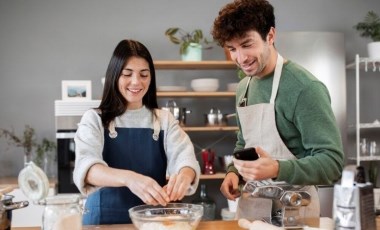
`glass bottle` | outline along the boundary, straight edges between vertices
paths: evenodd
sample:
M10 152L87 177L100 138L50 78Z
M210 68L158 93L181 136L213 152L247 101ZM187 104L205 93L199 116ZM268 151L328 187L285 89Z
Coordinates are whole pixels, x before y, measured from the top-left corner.
M204 209L204 213L202 219L203 220L215 220L216 206L215 202L212 199L208 197L207 192L206 186L205 184L201 184L200 193L199 192L199 197L193 201L194 204L198 204L202 205Z

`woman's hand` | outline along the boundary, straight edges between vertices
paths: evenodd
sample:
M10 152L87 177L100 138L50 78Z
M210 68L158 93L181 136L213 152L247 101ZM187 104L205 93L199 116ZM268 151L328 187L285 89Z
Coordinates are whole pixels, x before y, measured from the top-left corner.
M261 157L257 160L253 161L245 161L241 160L233 159L234 165L238 171L241 176L246 180L260 180L271 179L277 177L279 169L278 161L270 157L270 155L261 148L260 147L256 147L257 154Z
M188 167L183 167L178 174L174 174L169 177L169 179L168 184L164 187L166 191L170 198L170 201L182 200L191 184L194 180L196 175L193 169Z
M152 205L157 205L159 204L164 206L170 201L169 197L164 188L161 187L155 180L151 178L138 173L132 172L129 179L128 180L126 186L137 196L141 199L144 203Z

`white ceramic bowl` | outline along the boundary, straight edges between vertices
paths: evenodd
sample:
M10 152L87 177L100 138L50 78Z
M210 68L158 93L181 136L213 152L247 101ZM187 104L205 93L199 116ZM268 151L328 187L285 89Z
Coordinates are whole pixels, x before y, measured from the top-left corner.
M191 82L191 88L195 91L217 91L219 87L219 79L213 78L200 78L198 79L193 79Z
M140 230L165 229L172 230L176 229L181 230L191 230L196 229L203 215L203 205L180 203L170 203L165 206L140 205L129 209L129 214L132 221L136 228Z

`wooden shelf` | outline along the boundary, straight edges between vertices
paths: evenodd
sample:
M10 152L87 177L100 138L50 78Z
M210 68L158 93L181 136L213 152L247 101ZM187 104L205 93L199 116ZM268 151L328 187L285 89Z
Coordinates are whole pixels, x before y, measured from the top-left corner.
M210 179L224 179L225 175L225 173L215 173L217 174L209 175L201 174L200 177L201 180Z
M158 91L157 94L158 97L235 97L236 94L237 93L228 91L229 92L201 92L187 91L181 92L183 91Z
M210 69L236 69L237 67L235 63L231 61L214 60L206 61L188 61L168 60L163 60L159 61L154 61L155 68L158 69L172 69L170 70L177 69L203 69L201 70Z
M238 131L238 127L236 126L208 126L196 127L192 127L182 126L182 129L187 132L198 132L211 131L209 132L216 131Z

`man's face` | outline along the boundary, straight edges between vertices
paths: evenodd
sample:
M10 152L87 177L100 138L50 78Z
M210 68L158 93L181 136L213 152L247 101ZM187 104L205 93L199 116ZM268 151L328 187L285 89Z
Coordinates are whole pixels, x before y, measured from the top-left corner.
M270 47L274 46L273 45L273 33L273 29L269 32L265 41L263 41L259 33L253 30L246 32L244 37L235 38L229 41L225 42L225 46L230 52L231 57L234 62L244 71L246 75L251 76L256 76L261 77L271 72L266 69L266 67L270 57L271 51Z

